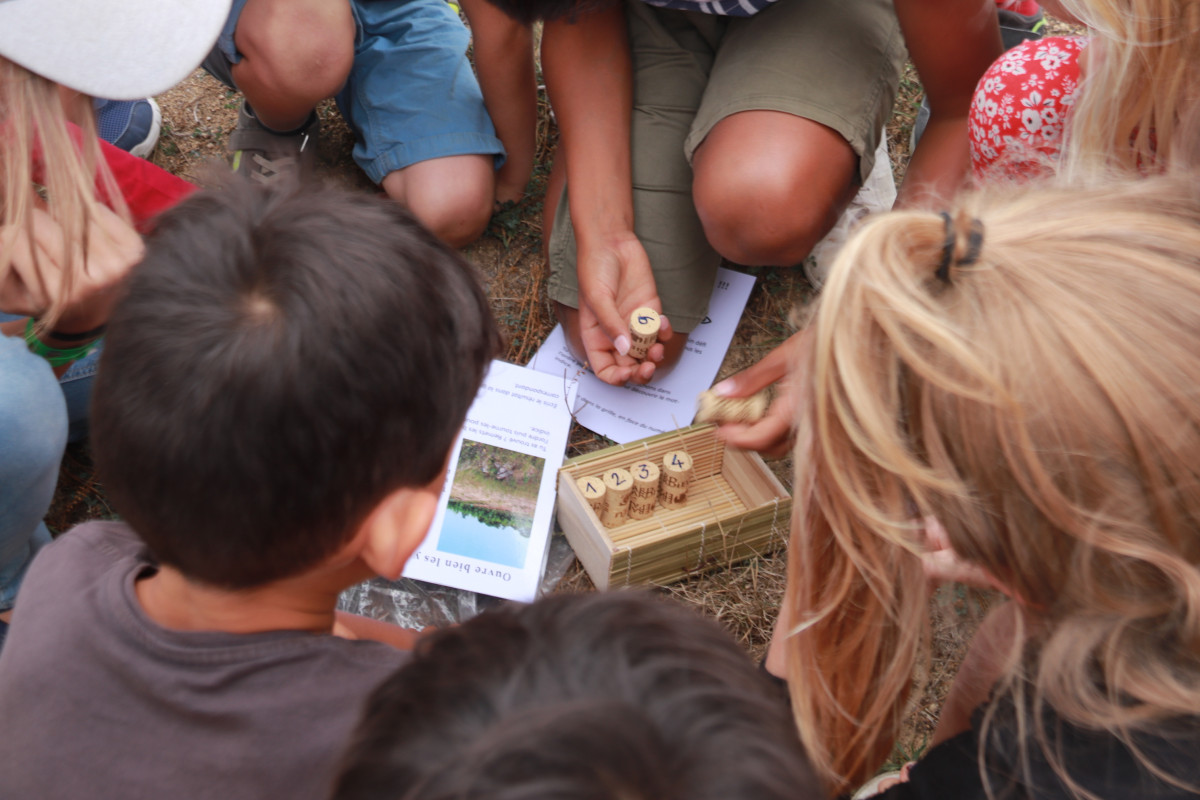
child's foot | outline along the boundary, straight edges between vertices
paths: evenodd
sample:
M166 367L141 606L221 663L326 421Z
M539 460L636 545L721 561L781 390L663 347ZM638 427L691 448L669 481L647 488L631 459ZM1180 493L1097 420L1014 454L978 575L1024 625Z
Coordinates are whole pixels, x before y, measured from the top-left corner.
M226 147L231 155L231 166L234 172L246 175L257 182L268 182L283 175L311 168L314 161L320 125L319 118L314 110L304 125L294 131L282 132L273 131L259 121L250 107L243 101L236 127L229 137Z
M518 186L508 184L499 179L496 184L495 199L495 203L498 210L502 206L515 204L521 200L525 194L525 185Z
M1026 40L1042 38L1045 22L1045 15L1039 4L1033 0L1021 0L1018 2L998 4L998 18L1005 50L1009 50Z
M158 140L161 128L161 112L156 102L151 98L128 101L109 100L96 98L94 104L97 132L103 140L137 157L144 158L149 156Z

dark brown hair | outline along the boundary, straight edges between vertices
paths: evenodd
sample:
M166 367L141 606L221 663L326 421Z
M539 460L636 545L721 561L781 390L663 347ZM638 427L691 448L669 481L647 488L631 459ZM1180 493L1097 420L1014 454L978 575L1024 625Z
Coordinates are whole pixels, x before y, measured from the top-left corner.
M821 788L805 759L783 693L717 625L671 603L633 592L551 596L528 607L512 606L486 614L420 642L413 659L372 694L337 783L334 800L617 800L798 800L821 796Z
M159 560L201 583L243 589L302 572L336 550L385 496L399 487L424 485L438 476L499 339L486 299L473 268L392 202L321 186L256 186L239 182L222 190L199 193L163 217L112 318L93 399L92 426L97 466L108 495Z

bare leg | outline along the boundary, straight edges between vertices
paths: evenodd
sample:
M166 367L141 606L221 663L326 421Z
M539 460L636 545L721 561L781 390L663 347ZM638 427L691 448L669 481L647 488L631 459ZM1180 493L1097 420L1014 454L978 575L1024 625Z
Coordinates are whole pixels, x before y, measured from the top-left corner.
M858 189L858 156L838 132L808 119L777 111L748 111L728 116L715 126L695 153L693 196L709 242L725 257L740 264L786 266L798 264L833 226Z
M531 28L510 18L486 0L462 0L462 5L471 24L476 70L486 107L506 152L506 161L496 175L496 203L520 200L532 173L536 148L537 90L533 54L533 38Z
M442 240L454 247L462 247L478 238L486 227L493 209L494 187L494 158L490 155L459 155L421 161L387 175L382 182L383 189L389 196L410 210L418 220Z
M318 102L337 93L345 83L353 64L355 28L348 0L249 0L239 20L235 35L237 48L245 57L231 69L235 82L262 123L272 130L289 131L302 127Z
M767 672L774 676L787 679L787 672L786 643L791 625L791 615L786 604L786 595L779 608L779 614L772 632L772 636L764 663Z

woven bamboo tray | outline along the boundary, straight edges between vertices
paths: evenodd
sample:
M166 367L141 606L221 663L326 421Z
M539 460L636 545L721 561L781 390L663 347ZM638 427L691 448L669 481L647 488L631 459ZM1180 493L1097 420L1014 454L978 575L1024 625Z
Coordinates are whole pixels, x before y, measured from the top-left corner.
M790 495L757 454L726 447L715 435L715 425L702 424L569 459L559 471L557 513L559 524L598 590L649 583L666 584L775 549L787 540L792 504ZM636 461L652 459L660 463L664 453L681 449L692 455L694 472L687 505L674 510L658 505L653 515L645 520L630 520L615 528L606 528L578 489L576 479L597 475L615 467L629 468Z

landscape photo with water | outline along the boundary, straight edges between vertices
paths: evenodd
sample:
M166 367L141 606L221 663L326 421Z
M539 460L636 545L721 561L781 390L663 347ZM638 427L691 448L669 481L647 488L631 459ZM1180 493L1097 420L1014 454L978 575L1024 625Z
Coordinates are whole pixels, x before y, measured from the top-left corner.
M449 500L437 545L439 551L521 569L525 564L545 459L464 438L451 487Z

